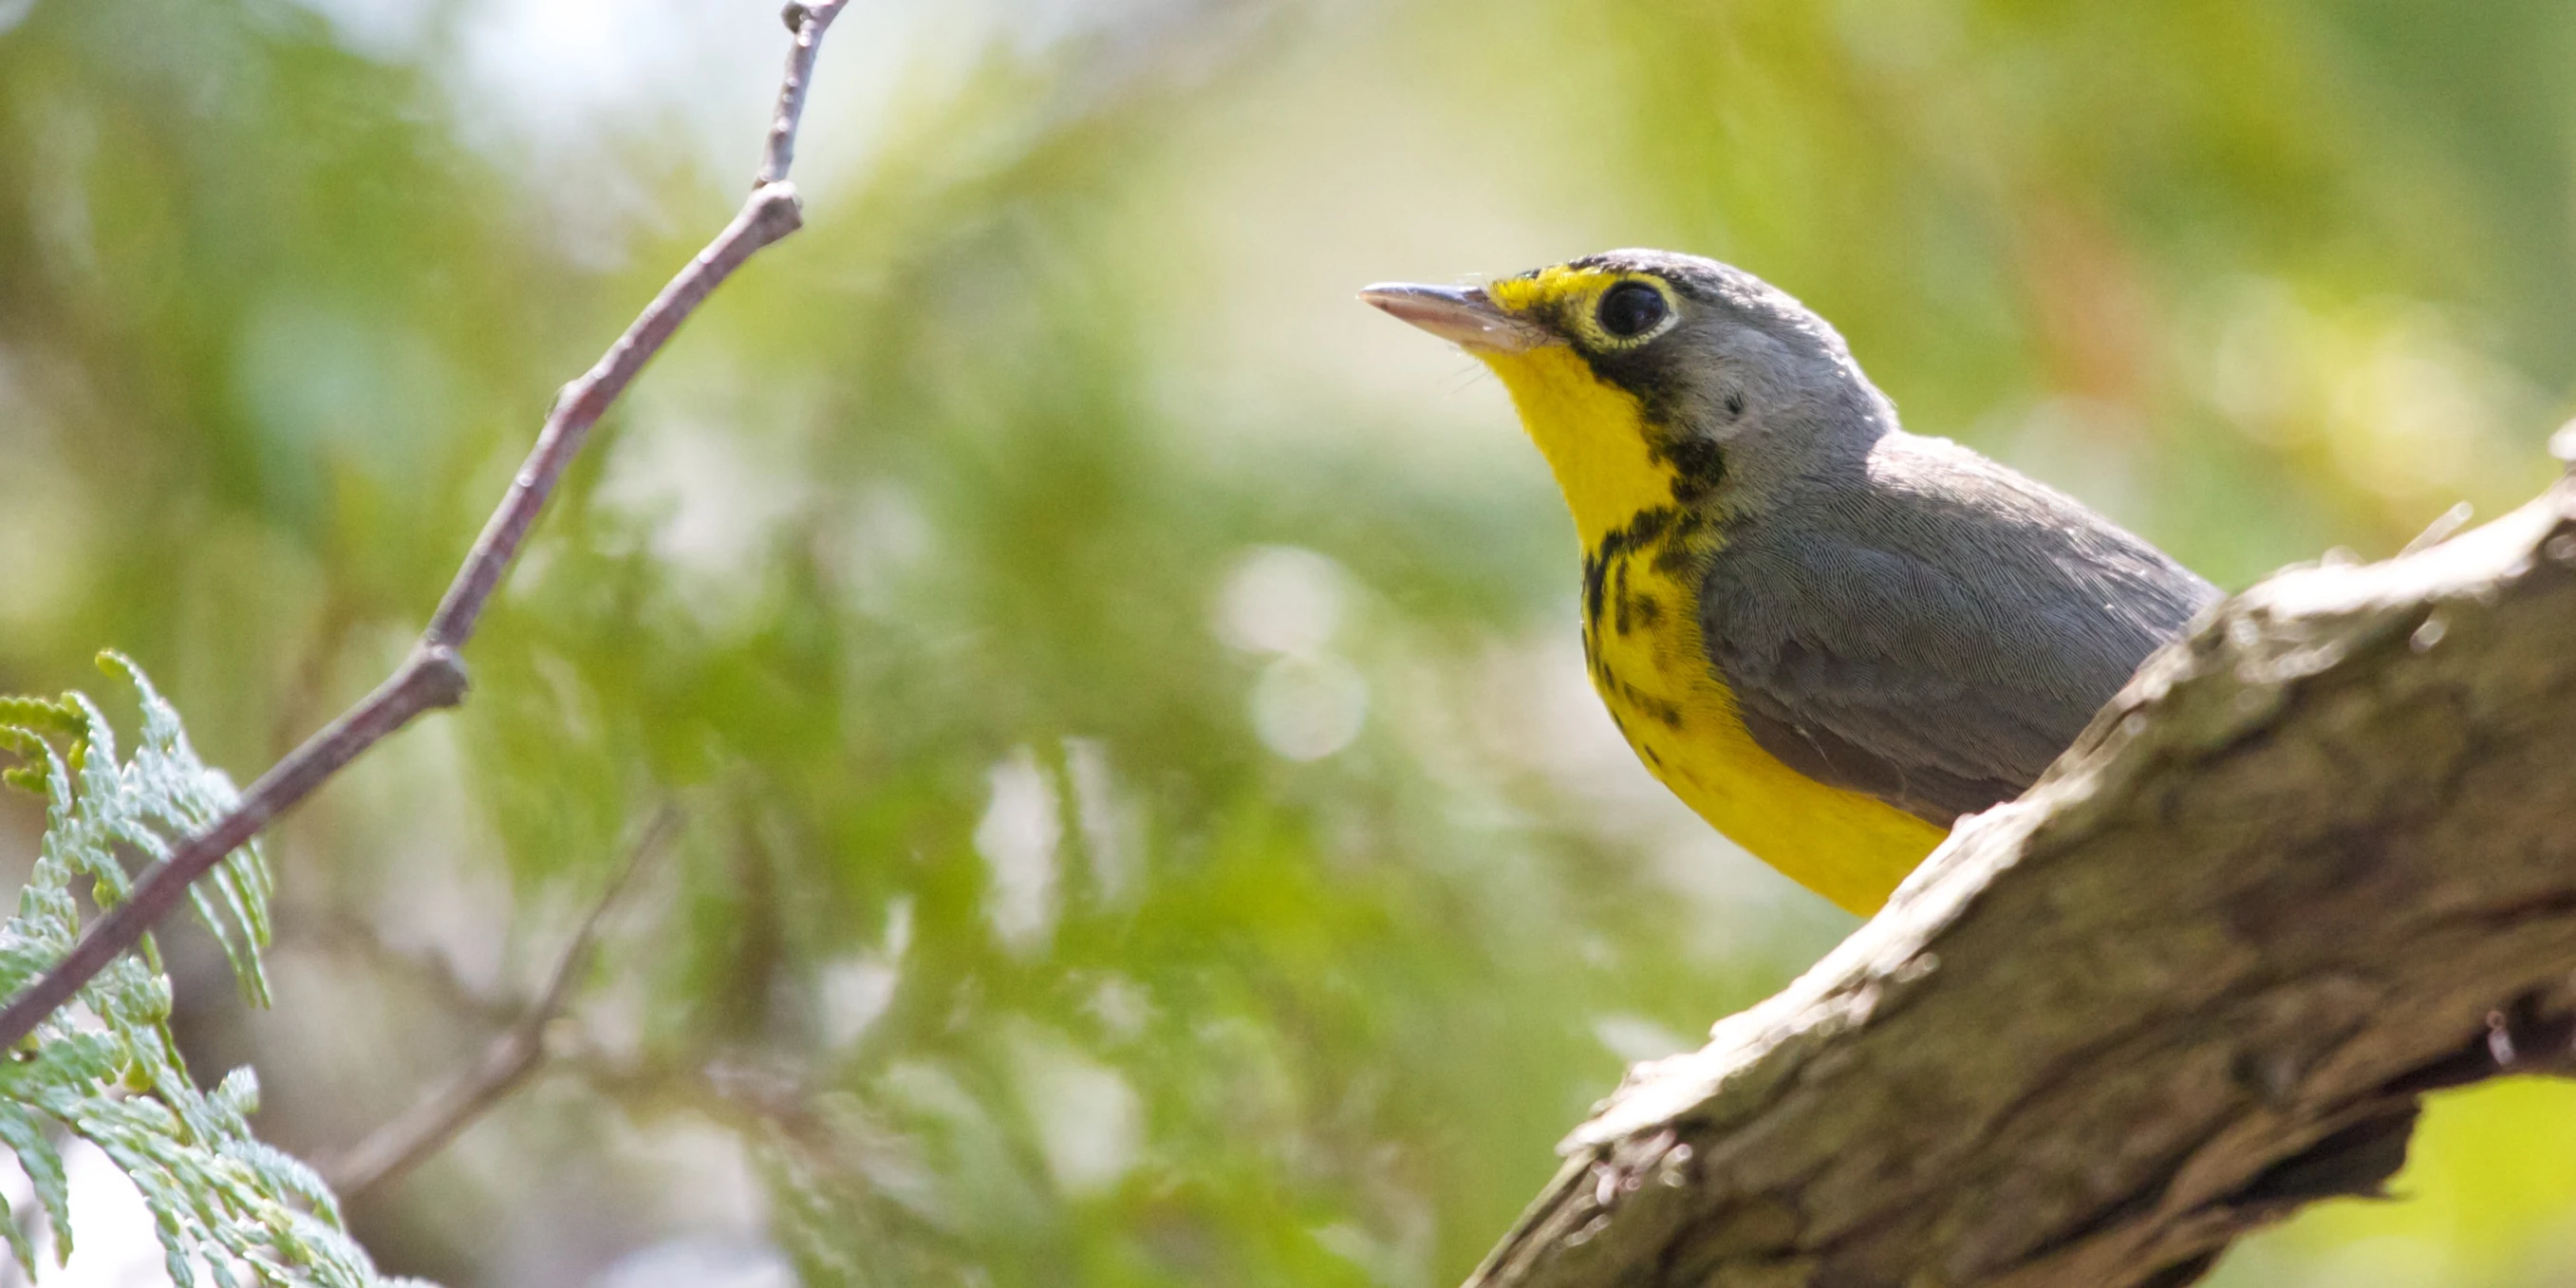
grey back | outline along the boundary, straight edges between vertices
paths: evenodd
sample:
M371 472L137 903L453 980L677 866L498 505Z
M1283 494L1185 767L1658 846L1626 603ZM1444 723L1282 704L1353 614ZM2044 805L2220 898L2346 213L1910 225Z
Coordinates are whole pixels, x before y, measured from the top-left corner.
M1720 541L1704 569L1701 622L1710 662L1736 695L1743 720L1763 749L1817 780L1868 793L1942 826L2020 793L2075 737L2151 651L2177 636L2218 591L2156 549L2070 498L1954 444L1891 430L1837 464L1814 459L1799 477L1767 480L1765 503L1719 525Z

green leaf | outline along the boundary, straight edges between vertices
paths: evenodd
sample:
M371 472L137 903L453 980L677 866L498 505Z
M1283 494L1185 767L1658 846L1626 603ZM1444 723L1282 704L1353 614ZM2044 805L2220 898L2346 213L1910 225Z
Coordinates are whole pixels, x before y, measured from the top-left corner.
M71 1250L67 1182L61 1157L35 1117L20 1105L0 1101L0 1141L15 1153L42 1207L57 1233L57 1257L67 1262ZM0 1201L0 1225L5 1225L12 1252L31 1279L37 1274L32 1245L4 1201Z
M48 1018L0 1069L0 1139L19 1159L67 1257L70 1226L63 1163L44 1126L49 1119L97 1147L128 1176L150 1209L172 1282L190 1288L201 1270L227 1288L243 1283L363 1288L381 1283L364 1251L344 1233L336 1197L310 1168L254 1138L247 1120L258 1104L258 1082L248 1069L235 1070L210 1092L198 1091L168 1030L173 994L149 935L131 953L106 966L78 995L87 1017L69 1007ZM196 758L177 713L130 660L107 652L100 664L138 689L143 719L132 754L121 757L113 729L94 703L76 692L57 700L0 698L0 748L19 757L8 779L46 799L46 830L16 915L0 928L0 984L15 993L60 959L81 933L75 883L85 877L102 908L126 898L132 883L119 851L129 848L157 861L188 835L220 818L237 797L231 781ZM264 1005L268 992L258 953L268 943L270 872L255 846L243 846L197 886L192 899L229 956L246 998ZM0 1206L13 1254L34 1274L32 1245Z

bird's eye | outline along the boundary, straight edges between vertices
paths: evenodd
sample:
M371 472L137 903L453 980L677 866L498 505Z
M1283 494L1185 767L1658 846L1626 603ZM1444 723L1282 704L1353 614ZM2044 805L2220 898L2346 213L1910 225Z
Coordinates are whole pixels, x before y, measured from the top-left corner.
M1614 338L1631 339L1648 333L1666 318L1668 307L1661 293L1649 285L1632 281L1616 285L1602 295L1597 308L1597 318L1604 331Z

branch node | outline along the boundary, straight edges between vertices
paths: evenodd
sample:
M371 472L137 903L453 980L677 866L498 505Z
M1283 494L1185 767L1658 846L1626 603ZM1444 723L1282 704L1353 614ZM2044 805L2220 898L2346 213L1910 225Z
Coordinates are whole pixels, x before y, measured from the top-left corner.
M415 651L411 665L415 673L414 683L418 685L426 707L451 708L461 704L470 686L469 675L461 657L455 649L445 644L426 644Z
M811 16L808 6L799 0L791 0L782 10L781 17L784 24L791 33L802 34L804 26Z
M802 228L801 200L794 183L783 180L758 182L749 200L751 221L762 243L774 242Z

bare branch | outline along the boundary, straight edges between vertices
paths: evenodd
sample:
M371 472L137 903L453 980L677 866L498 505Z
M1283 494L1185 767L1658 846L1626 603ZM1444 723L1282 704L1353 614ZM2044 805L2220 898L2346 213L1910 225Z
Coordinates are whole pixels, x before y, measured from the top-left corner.
M426 709L456 705L465 691L465 672L451 649L426 645L414 651L396 675L261 776L224 818L179 845L143 873L126 899L93 923L65 959L0 1012L0 1047L14 1046L117 956L131 948L184 898L187 886L359 755Z
M790 0L781 16L794 38L769 132L766 152L756 182L765 185L784 181L790 169L806 97L822 37L847 0Z
M480 536L425 633L425 640L454 649L469 640L485 605L517 555L544 504L582 446L590 429L705 298L752 254L798 229L801 219L792 185L777 181L758 186L734 221L661 291L592 370L561 391L532 452Z
M2421 1095L2502 1073L2566 1071L2576 1030L2576 573L2576 478L2498 521L2380 565L2294 569L2226 602L2190 639L2156 655L2031 794L1966 822L1880 914L1780 996L1720 1024L1707 1048L1642 1067L1567 1141L1565 1167L1471 1281L1471 1288L1972 1288L2177 1288L2200 1277L2235 1238L2323 1196L2375 1193L2401 1163Z
M819 41L846 0L789 7L786 16L796 35L756 185L733 222L670 281L591 370L561 390L530 454L465 560L412 655L392 678L261 776L228 814L143 872L128 899L93 924L62 962L0 1011L0 1049L14 1046L177 905L192 883L371 747L427 710L458 705L466 693L466 672L458 655L588 432L702 302L753 254L799 229L802 214L787 172Z
M537 999L507 1029L496 1035L472 1070L426 1096L382 1125L322 1170L336 1192L345 1200L398 1179L441 1149L533 1076L545 1061L547 1029L559 1018L592 958L599 927L644 866L666 846L681 819L678 807L667 804L657 809L632 842L625 857L564 948Z

